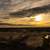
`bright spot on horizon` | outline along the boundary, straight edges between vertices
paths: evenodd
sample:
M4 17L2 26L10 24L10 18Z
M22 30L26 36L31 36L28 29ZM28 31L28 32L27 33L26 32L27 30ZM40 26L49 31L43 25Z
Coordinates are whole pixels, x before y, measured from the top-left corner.
M41 21L42 19L42 15L39 15L35 16L35 21Z

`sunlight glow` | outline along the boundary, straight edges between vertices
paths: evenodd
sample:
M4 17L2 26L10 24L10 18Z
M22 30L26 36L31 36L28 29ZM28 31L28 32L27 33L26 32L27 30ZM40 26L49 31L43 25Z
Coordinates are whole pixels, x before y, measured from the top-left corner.
M39 15L35 16L35 21L41 21L42 19L42 15Z

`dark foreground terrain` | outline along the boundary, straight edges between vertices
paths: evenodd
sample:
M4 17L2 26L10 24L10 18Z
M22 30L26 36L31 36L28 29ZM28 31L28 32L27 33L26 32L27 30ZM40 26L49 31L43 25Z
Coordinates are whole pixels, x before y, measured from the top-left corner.
M26 28L28 29L24 28L26 29L22 28L18 29L20 28L10 29L5 29L7 28L3 29L4 28L0 29L0 50L13 50L11 49L16 50L50 50L50 28L39 28L41 29L37 28ZM45 36L47 36L48 34L48 38L45 38Z

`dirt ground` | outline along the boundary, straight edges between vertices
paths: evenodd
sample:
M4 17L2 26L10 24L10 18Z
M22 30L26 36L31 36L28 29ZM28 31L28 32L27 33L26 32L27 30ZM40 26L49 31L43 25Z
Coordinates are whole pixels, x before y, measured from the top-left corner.
M28 28L30 29L22 28L24 29L20 28L22 29L17 28L19 29L15 28L17 29L0 29L0 49L3 50L1 49L6 50L12 50L10 49L17 50L22 50L20 49L25 50L43 50L41 49L48 50L49 49L50 50L50 36L47 40L45 37L45 36L50 35L50 29L45 29L47 28L43 29L45 28L39 29Z

